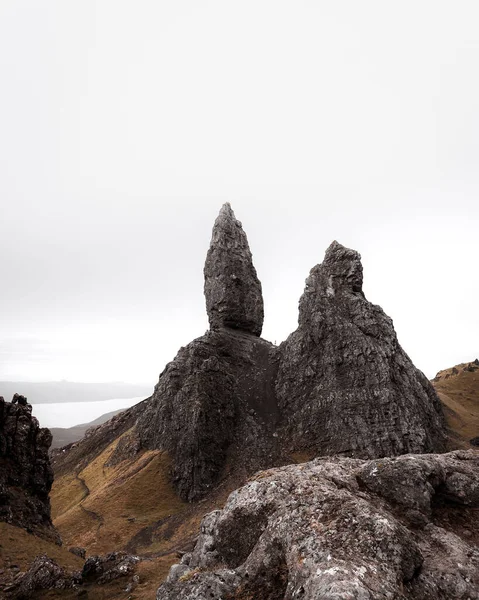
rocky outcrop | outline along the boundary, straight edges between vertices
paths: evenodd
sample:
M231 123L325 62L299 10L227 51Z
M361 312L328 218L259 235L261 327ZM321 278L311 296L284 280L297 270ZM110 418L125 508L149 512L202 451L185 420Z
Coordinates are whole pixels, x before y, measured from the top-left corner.
M0 396L0 520L24 528L28 531L46 539L61 543L60 536L51 523L49 494L53 481L53 473L48 456L48 452L52 439L50 431L40 427L37 419L32 416L32 408L25 397L15 393L12 402L6 402Z
M444 423L440 402L430 382L414 365L398 343L392 321L381 308L367 301L362 290L363 272L359 253L334 242L327 250L323 263L312 268L299 304L299 327L280 347L281 358L276 386L276 391L282 418L282 438L296 450L306 449L315 454L340 454L366 458L397 455L410 452L436 452L445 450Z
M264 600L312 600L317 598L363 600L384 599L445 600L451 598L477 600L479 596L479 533L475 516L479 505L479 454L459 451L441 455L412 455L369 461L337 457L317 459L309 463L294 465L259 473L245 486L231 494L223 510L215 511L203 519L200 536L193 552L182 557L181 563L172 567L168 579L158 590L157 600L205 600L260 598Z
M82 583L89 583L94 582L101 585L122 577L133 575L137 564L140 560L139 556L130 555L125 552L115 552L102 556L92 556L87 559L84 565L81 575Z
M143 448L167 450L172 459L173 482L182 499L194 500L207 493L225 472L226 462L247 474L274 462L279 453L275 433L278 417L274 386L278 358L276 348L261 338L233 329L213 330L180 350L174 361L169 364L161 375L151 400L140 417L137 426Z
M81 580L81 573L69 574L52 559L45 555L36 558L27 572L20 574L17 580L5 590L11 600L27 600L38 597L39 592L46 590L62 590L75 588Z
M413 452L444 451L444 425L439 399L425 376L415 368L399 345L391 320L381 309L366 300L362 291L362 267L359 254L334 242L327 251L324 262L311 270L300 304L299 328L278 348L259 338L264 314L261 292L245 233L228 205L224 205L216 221L205 267L205 295L211 330L182 349L161 375L152 397L139 417L136 430L141 448L166 450L171 457L174 485L183 499L194 500L207 493L230 469L250 474L255 470L288 463L293 452L308 452L312 455L335 454L369 458Z
M15 582L4 590L12 600L27 600L37 598L39 594L48 590L69 590L77 597L89 597L88 589L93 585L103 586L118 579L126 579L125 583L129 580L124 590L131 592L139 582L139 577L134 573L141 558L122 552L115 552L102 556L91 556L85 561L82 571L69 573L54 560L45 555L40 556L35 559L28 571L19 574Z
M261 285L257 277L247 239L241 224L235 217L229 204L224 204L216 221L204 269L206 306L211 328L206 334L182 349L161 375L151 400L138 421L137 428L142 448L167 450L172 459L172 473L175 486L182 499L193 500L207 493L225 472L226 466L235 464L247 474L274 461L277 454L277 440L274 436L278 416L274 387L278 356L275 346L260 338L263 321L263 303Z
M215 330L225 327L237 329L260 336L262 330L264 314L261 283L258 279L249 247L247 238L242 228L242 224L236 219L230 205L226 203L222 208L214 225L210 247L208 252L204 269L205 283L204 288L207 311L211 329Z

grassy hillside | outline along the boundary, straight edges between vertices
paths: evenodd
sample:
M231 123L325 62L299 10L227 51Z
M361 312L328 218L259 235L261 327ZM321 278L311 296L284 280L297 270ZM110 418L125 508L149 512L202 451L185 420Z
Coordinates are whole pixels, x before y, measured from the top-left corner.
M123 460L115 466L108 466L115 449L123 438L134 435L134 427L121 434L88 462L81 461L77 468L61 469L54 483L51 494L52 517L66 545L82 546L87 550L87 555L102 554L121 549L141 556L144 560L137 566L140 582L134 593L134 599L151 599L173 563L178 562L178 552L192 549L202 517L208 512L224 504L229 493L238 485L229 478L214 491L207 500L194 504L183 503L177 496L170 482L170 460L166 453L158 451L145 451ZM91 600L103 600L123 597L118 581L108 586L90 586L87 597ZM43 598L70 597L63 592L49 592Z
M106 466L119 440L115 441L85 468L77 473L67 474L55 481L51 494L53 520L55 525L59 530L65 543L85 547L89 554L105 553L123 547L143 528L161 519L170 517L183 509L184 505L176 496L168 480L168 456L157 451L146 452L132 460L125 460L115 467Z
M450 432L451 443L461 447L470 447L469 441L473 438L479 436L479 361L456 365L451 368L439 371L432 382L443 404L447 422Z

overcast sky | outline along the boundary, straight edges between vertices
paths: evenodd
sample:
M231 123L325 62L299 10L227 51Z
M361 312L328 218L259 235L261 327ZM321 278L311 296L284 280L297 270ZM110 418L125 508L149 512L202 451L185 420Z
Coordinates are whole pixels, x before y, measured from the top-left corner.
M400 343L426 375L479 355L478 261L479 255L479 5L478 1L322 1L80 0L0 0L0 379L156 382L159 373L179 348L207 330L202 271L214 219L224 201L230 201L248 236L265 298L264 338L280 342L297 326L297 303L310 268L322 260L326 247L335 239L363 254L365 294L393 318Z

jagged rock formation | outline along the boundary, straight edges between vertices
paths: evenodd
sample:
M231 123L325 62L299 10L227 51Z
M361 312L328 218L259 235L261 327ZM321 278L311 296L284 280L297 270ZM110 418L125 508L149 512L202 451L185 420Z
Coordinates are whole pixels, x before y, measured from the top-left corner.
M391 320L380 308L369 303L362 292L362 268L359 254L334 242L327 251L324 262L311 270L300 304L299 327L278 349L259 337L263 320L263 301L246 236L229 205L225 205L216 221L205 267L205 295L211 331L181 350L161 375L152 397L138 421L137 428L141 448L166 450L173 460L173 477L176 488L183 499L192 500L204 495L224 475L226 466L241 468L248 474L254 469L288 463L292 452L307 451L313 454L340 454L369 458L413 452L444 451L444 425L439 399L425 376L415 368L398 343Z
M39 427L38 420L32 416L32 408L25 397L15 393L12 402L5 402L4 398L0 396L0 520L23 528L30 532L61 544L60 536L51 523L49 494L53 480L53 473L48 456L48 452L52 439L49 429Z
M274 387L274 381L277 367L277 352L273 345L259 337L263 322L263 303L261 285L257 277L247 239L229 204L224 204L215 223L204 270L206 304L211 330L182 349L161 375L151 400L137 425L142 447L167 450L173 460L173 478L176 488L183 499L193 500L208 492L221 475L229 456L230 462L238 461L248 473L271 461L278 453L276 449L277 441L273 435L278 418Z
M211 329L213 330L225 327L237 329L260 336L262 330L264 314L261 283L258 279L247 240L241 224L235 217L230 205L226 203L222 208L214 225L210 247L208 252L204 269L205 283L204 288L207 311Z
M363 272L359 253L333 242L327 250L323 263L312 268L299 304L299 327L280 347L281 358L276 386L276 391L283 422L283 437L295 449L309 449L315 454L340 454L367 458L396 455L411 452L444 451L444 423L439 399L427 378L415 367L398 343L392 321L381 308L367 301L362 290Z
M259 473L247 485L231 494L223 510L210 513L203 519L200 536L193 552L184 556L181 563L172 567L168 579L158 590L157 600L205 600L260 598L264 600L305 600L350 598L358 600L387 599L435 600L456 598L475 600L479 599L479 532L475 517L479 504L479 454L459 451L441 455L412 455L369 461L345 458L323 458L301 465L294 465Z

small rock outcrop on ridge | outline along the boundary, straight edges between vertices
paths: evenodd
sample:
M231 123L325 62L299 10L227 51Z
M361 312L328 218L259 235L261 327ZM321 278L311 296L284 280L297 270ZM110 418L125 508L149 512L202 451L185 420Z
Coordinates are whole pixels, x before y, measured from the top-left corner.
M137 423L140 448L166 450L171 457L174 485L183 499L194 500L208 492L225 472L228 465L245 473L290 462L291 453L308 451L313 455L338 453L350 456L369 458L413 452L444 451L444 424L439 399L426 377L416 369L399 345L391 320L381 309L366 300L362 291L362 267L359 254L334 242L327 251L324 262L312 269L300 302L299 327L279 348L260 338L263 319L263 300L247 239L230 206L226 203L216 220L204 270L206 303L211 330L179 351L174 361L168 364Z
M40 427L37 419L32 416L32 408L25 397L15 393L12 402L5 402L4 398L0 396L0 520L22 528L41 537L61 544L60 536L51 523L49 494L53 481L53 471L47 454L52 441L50 430Z
M259 473L243 487L231 494L224 508L205 515L195 549L182 557L181 563L173 566L166 581L158 590L157 600L193 600L239 598L315 600L321 598L367 600L379 599L430 600L460 598L474 600L479 599L479 534L476 523L476 514L479 507L479 455L471 450L439 455L412 455L368 461L346 458L320 458L308 463L283 467Z
M296 450L311 450L313 454L339 454L367 458L397 455L410 452L444 451L444 422L440 402L432 386L423 373L416 369L398 342L392 321L381 308L367 301L362 290L363 272L359 253L333 242L326 252L324 261L312 269L299 304L299 327L280 347L281 358L276 385L276 391L283 422L283 437Z
M261 284L257 276L246 236L230 205L226 203L222 208L215 222L212 235L211 244L208 252L204 269L205 282L204 289L208 316L211 329L215 330L225 327L237 329L260 336L263 324L264 310Z
M91 556L85 562L81 571L68 572L54 560L45 555L36 557L29 569L18 577L14 583L7 587L5 591L12 600L21 600L34 599L47 590L69 590L74 597L83 598L89 598L89 589L94 583L103 587L107 584L118 579L123 579L125 584L122 591L132 592L139 582L139 576L135 573L136 567L140 560L138 556L129 555L125 552L114 552L103 556Z

